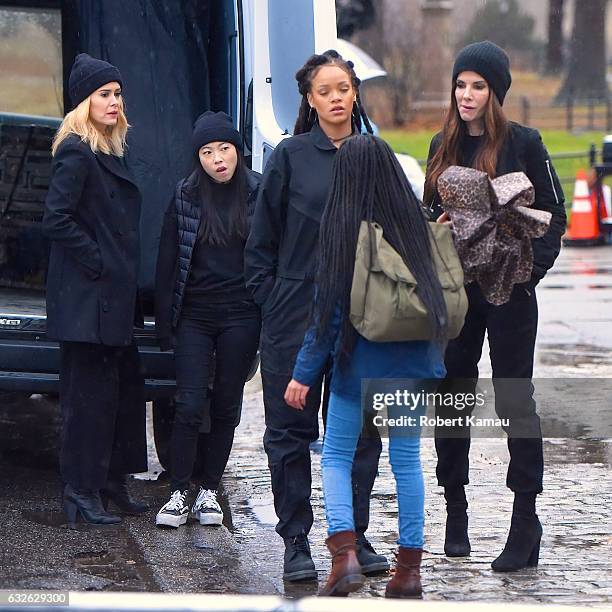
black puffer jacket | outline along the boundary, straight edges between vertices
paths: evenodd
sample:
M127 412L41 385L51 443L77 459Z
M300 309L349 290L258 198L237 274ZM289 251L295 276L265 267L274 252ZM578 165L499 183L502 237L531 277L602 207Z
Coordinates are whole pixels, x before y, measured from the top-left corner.
M544 236L533 241L534 260L531 284L536 285L553 265L560 251L561 239L566 227L566 216L563 191L560 183L540 134L537 130L523 126L514 122L509 122L509 134L499 156L497 167L497 176L513 172L521 171L525 173L535 187L535 199L534 208L550 212L552 217L549 229ZM428 162L433 156L443 140L440 132L431 141ZM440 198L437 192L433 202L424 203L430 208L439 205Z
M172 201L166 211L161 233L156 272L155 301L155 319L156 333L162 350L172 349L174 332L179 320L186 286L201 218L201 205L196 201L192 201L188 196L193 175L178 182ZM261 176L257 172L246 169L248 216L249 227L254 210Z

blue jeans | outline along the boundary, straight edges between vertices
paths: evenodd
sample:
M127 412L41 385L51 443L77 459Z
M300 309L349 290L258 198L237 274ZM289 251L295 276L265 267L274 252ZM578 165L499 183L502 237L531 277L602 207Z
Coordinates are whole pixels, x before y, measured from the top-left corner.
M328 524L328 535L348 530L354 531L352 500L351 473L354 454L362 427L362 412L360 400L342 397L332 393L329 404L322 459L322 471L326 516ZM399 534L398 545L407 548L422 548L424 541L423 535L424 519L424 484L420 456L420 437L415 436L398 435L400 431L389 428L390 441L389 446L390 463L396 483L399 511Z

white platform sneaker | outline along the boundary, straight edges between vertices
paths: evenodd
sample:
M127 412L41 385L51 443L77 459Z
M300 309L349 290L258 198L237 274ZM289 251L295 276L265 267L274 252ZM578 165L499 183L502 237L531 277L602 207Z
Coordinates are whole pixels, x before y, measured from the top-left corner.
M201 487L200 488L197 498L192 508L192 512L201 525L221 525L223 520L223 513L217 499L217 492L214 490L205 489Z
M170 499L162 507L156 515L156 525L161 526L165 526L177 528L187 522L189 511L189 506L186 502L188 491L183 491L177 490L172 492Z

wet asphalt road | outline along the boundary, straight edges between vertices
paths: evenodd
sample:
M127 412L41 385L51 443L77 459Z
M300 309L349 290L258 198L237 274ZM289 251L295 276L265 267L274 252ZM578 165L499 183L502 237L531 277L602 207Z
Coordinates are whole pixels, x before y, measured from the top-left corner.
M450 562L442 553L444 522L443 499L435 481L435 456L432 439L423 439L423 461L426 478L426 548L423 577L426 599L520 601L573 604L612 604L612 531L610 513L612 498L612 436L607 429L612 400L595 384L579 415L563 401L563 385L572 378L612 378L612 246L595 249L565 249L556 267L538 290L541 319L535 376L558 379L557 393L542 409L557 416L558 436L545 441L545 491L538 501L538 511L545 528L539 567L510 575L493 574L488 564L503 548L511 513L511 493L504 487L507 453L503 439L474 439L471 457L470 527L473 551L471 558ZM0 588L241 593L308 595L316 593L316 584L284 585L281 578L282 540L275 534L267 465L262 447L263 411L258 378L248 384L242 421L224 481L225 526L207 529L193 523L179 530L160 530L154 526L154 514L167 496L168 486L151 447L150 472L132 483L133 492L151 504L151 509L144 517L128 517L121 525L101 528L81 524L76 530L66 529L60 503L60 484L57 472L59 417L56 401L43 398L0 397ZM394 486L385 449L372 500L370 539L380 551L391 556L395 544L397 519ZM325 526L319 475L320 444L313 447L315 525L310 538L321 581L330 567L324 544ZM368 580L358 597L382 597L387 577ZM484 348L481 372L491 372Z

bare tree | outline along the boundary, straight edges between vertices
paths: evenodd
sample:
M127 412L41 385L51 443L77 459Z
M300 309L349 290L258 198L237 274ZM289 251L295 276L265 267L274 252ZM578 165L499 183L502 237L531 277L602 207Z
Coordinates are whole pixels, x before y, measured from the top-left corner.
M564 0L549 0L548 23L548 37L546 49L546 62L545 71L549 74L557 74L563 70L563 34L562 27L564 12Z
M370 28L359 33L353 40L382 64L387 72L387 77L368 84L366 90L367 107L370 112L374 111L375 119L384 125L400 126L410 119L410 102L420 88L419 70L420 28L420 6L418 2L402 0L380 0L377 4L376 21Z
M556 102L565 102L571 95L576 102L583 102L589 99L597 101L606 101L608 94L608 88L606 78L606 55L605 28L607 0L596 0L580 1L575 1L574 24L571 42L569 65L567 76L556 98Z

